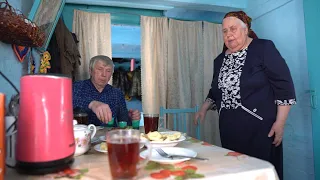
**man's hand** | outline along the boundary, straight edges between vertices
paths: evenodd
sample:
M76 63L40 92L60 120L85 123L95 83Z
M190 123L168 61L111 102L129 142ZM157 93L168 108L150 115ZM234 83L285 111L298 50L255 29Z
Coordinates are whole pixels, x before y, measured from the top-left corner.
M110 108L109 105L98 101L92 101L89 105L89 109L91 109L96 115L99 120L105 123L107 123L112 120L112 113Z
M130 109L129 112L129 117L133 120L140 120L141 116L140 117L140 112L138 110L134 110Z
M282 141L283 137L284 129L284 125L282 123L278 123L277 120L273 125L268 135L268 137L273 137L271 136L275 135L274 139L273 144L275 144L276 147L280 145Z

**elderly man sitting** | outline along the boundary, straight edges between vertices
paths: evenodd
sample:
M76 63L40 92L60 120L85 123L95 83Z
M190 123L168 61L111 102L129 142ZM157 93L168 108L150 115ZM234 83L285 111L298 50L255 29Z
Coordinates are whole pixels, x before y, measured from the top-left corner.
M73 108L79 108L84 109L88 113L89 119L89 123L96 125L102 125L107 123L113 119L114 117L115 121L114 126L118 126L118 122L123 121L127 122L128 126L132 124L132 119L140 119L140 112L137 110L132 110L128 111L124 97L123 93L119 89L115 88L108 84L114 70L114 66L113 62L108 56L99 55L91 58L89 65L89 70L91 78L86 80L75 82L73 85Z

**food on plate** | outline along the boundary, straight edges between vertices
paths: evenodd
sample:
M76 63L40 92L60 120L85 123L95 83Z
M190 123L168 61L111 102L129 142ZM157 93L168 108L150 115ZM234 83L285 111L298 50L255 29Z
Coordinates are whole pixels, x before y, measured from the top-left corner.
M168 142L177 140L181 137L181 133L180 132L168 133L161 133L157 131L153 131L155 132L150 132L147 134L141 133L140 139L141 137L142 141L144 139L146 139L153 142Z
M161 137L163 137L159 132L155 131L153 132L149 132L147 135L148 139L152 141L162 141L165 140Z
M105 142L102 142L100 145L100 150L105 151L107 151L107 146Z

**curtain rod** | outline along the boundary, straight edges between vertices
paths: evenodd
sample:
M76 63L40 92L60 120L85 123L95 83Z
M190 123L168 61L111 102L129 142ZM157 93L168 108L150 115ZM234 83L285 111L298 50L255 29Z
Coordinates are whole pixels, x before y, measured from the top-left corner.
M86 11L97 13L102 13L117 14L125 14L137 16L141 17L142 16L146 16L144 15L134 13L120 12L107 12L99 10L89 9L82 8L78 8L77 10ZM201 21L199 20L190 20L181 18L177 18L164 16L164 11L162 14L163 15L162 17L164 17L168 18L168 22L171 19L183 21ZM215 22L205 21L203 22L208 22L218 24L223 24L220 22ZM162 16L150 16L153 17L160 17Z
M122 12L106 12L101 10L87 9L83 8L80 8L76 10L87 11L97 13L102 13L117 14L125 14L139 16L139 17L141 16L145 16L143 15L134 13ZM163 11L162 14L163 15L164 15Z

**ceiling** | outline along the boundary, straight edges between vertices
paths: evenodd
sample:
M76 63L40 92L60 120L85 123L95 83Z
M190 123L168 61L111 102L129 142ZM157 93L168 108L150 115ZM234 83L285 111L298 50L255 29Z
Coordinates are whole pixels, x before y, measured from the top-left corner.
M247 0L66 0L66 3L80 4L95 5L109 6L122 7L135 8L146 9L163 10L184 9L188 9L200 11L222 12L223 13L236 10L245 9L247 6Z

